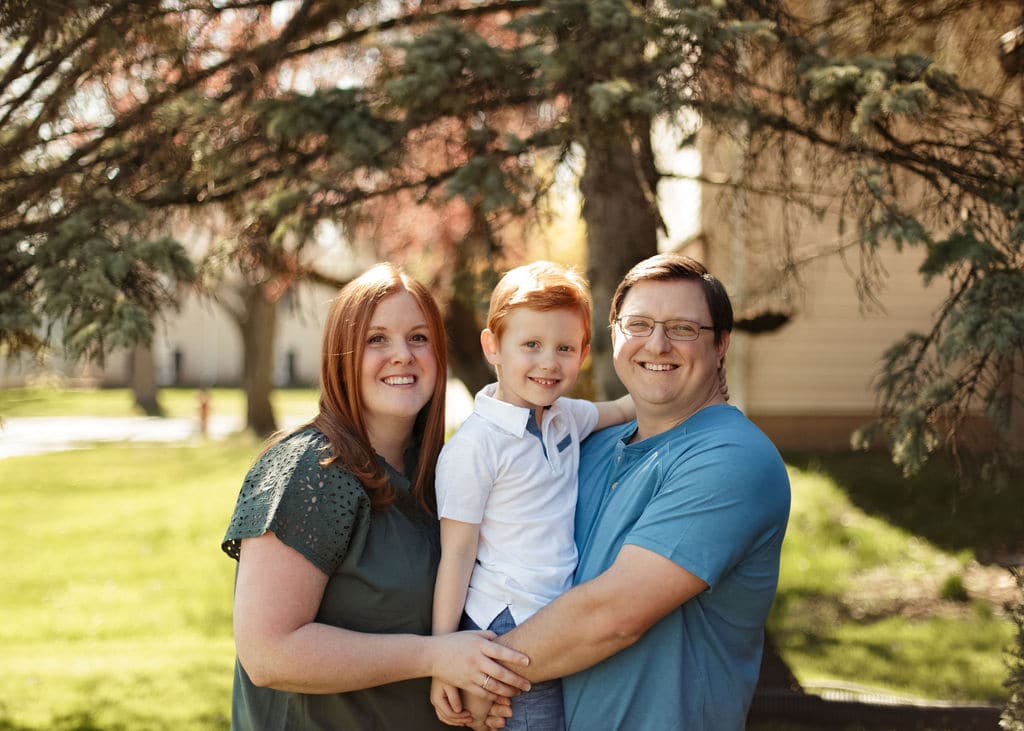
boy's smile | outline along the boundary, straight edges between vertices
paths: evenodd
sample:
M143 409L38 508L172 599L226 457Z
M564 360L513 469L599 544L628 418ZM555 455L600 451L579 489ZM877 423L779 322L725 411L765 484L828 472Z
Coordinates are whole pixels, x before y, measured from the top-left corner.
M513 309L507 317L500 340L488 329L481 334L481 342L486 359L497 368L498 382L495 398L515 405L538 410L550 405L574 386L583 360L589 348L583 346L584 328L579 310L566 308L542 311L523 306Z

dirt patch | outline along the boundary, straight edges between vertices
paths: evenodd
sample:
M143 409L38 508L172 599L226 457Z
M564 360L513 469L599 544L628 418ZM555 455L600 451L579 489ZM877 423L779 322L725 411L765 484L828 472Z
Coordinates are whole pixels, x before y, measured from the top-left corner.
M844 602L850 615L858 619L898 614L910 618L942 617L947 618L962 618L976 612L975 602L984 602L990 605L994 615L1004 615L1007 605L1018 600L1019 592L1012 575L1006 568L971 561L963 567L954 559L947 559L912 573L895 574L884 566L862 573L855 577L849 590L845 593ZM959 576L966 593L966 600L943 598L943 585L950 576Z

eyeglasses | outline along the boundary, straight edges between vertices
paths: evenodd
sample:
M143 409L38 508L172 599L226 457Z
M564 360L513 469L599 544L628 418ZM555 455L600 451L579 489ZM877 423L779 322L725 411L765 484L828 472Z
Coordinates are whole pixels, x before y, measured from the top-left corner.
M630 337L646 337L652 334L656 324L662 324L667 338L678 341L692 341L698 339L701 330L716 330L716 328L708 326L702 326L695 322L684 320L677 320L657 321L651 318L643 316L630 315L617 318L615 321L623 334Z

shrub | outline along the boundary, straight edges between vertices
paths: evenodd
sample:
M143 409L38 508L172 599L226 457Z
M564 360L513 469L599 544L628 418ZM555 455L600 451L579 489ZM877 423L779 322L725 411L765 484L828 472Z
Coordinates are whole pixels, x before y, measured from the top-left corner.
M952 601L964 602L968 601L969 597L961 575L957 574L950 574L942 584L940 590L940 597L945 600Z
M1016 626L1016 647L1010 651L1011 658L1009 664L1010 673L1005 683L1006 687L1010 690L1011 696L1001 716L1000 727L1008 731L1024 731L1024 567L1018 567L1012 570L1018 587L1018 595L1015 605L1010 607L1010 615Z

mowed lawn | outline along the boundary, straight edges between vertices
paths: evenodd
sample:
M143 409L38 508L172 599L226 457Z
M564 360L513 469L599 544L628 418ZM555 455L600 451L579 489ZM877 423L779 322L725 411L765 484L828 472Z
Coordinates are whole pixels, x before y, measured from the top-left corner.
M254 440L240 439L197 447L108 447L0 460L0 554L4 557L0 624L0 729L225 729L229 722L233 647L231 635L231 600L234 564L218 547L242 477L258 448Z
M964 487L946 465L935 463L914 479L906 482L883 454L788 455L794 503L783 550L779 590L767 627L800 682L810 688L861 686L887 694L937 700L1006 702L1007 653L1015 634L1005 606L1019 595L1009 570L976 559L1024 535L1024 515L1019 509L1019 489L988 490L982 486Z
M132 391L124 388L84 389L28 388L0 389L0 417L95 416L121 417L142 415L141 410L134 406ZM316 414L318 394L317 389L298 388L294 389L275 389L270 396L278 419L290 417L310 418ZM194 388L161 388L158 399L166 417L197 419L198 407L198 390ZM244 394L237 388L213 388L206 391L211 416L223 416L244 421L246 406Z

